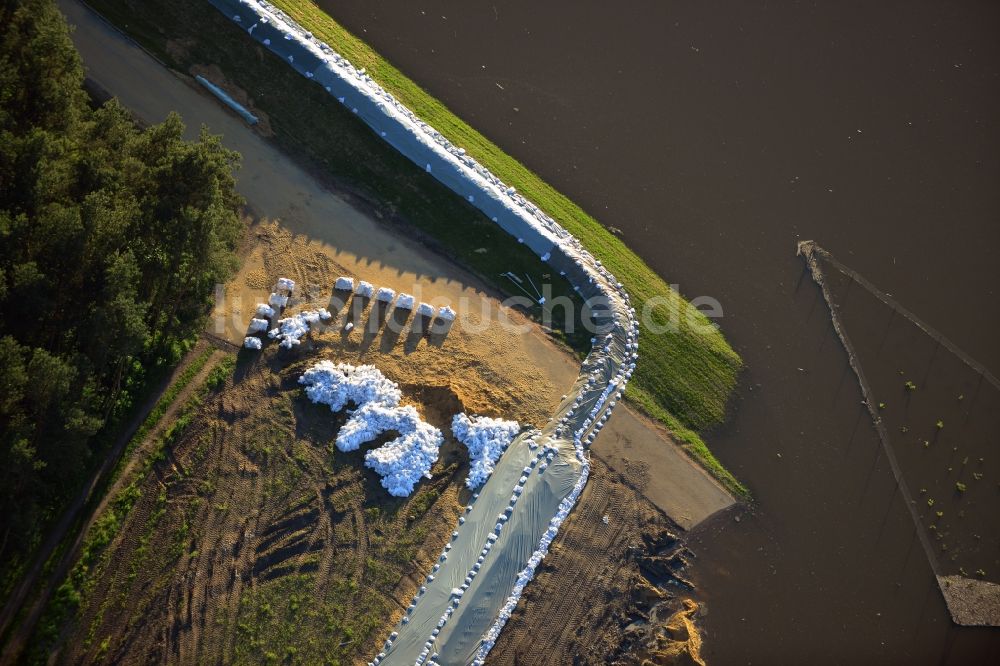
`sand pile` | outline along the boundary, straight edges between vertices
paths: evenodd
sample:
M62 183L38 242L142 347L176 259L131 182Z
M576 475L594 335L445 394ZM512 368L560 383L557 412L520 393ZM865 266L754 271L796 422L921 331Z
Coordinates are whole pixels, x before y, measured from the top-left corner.
M338 449L345 452L357 450L364 444L389 431L399 432L399 436L365 455L365 464L382 477L382 484L391 495L399 497L408 496L422 477L430 478L430 469L437 460L443 436L438 429L423 421L413 406L400 406L401 393L397 385L383 376L379 370L369 365L355 366L323 360L309 368L298 381L306 387L306 395L315 403L327 404L333 412L339 412L350 404L358 405L338 434L335 442Z

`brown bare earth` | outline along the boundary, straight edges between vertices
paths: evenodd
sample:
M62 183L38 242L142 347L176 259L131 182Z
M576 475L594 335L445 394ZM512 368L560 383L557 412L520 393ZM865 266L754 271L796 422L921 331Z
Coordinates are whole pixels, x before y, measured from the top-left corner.
M595 458L587 487L522 598L489 657L488 664L570 664L642 663L645 657L657 664L699 663L682 656L696 653L700 640L692 623L688 637L660 641L674 645L670 648L658 647L651 652L639 644L637 627L644 626L663 632L668 609L679 606L690 588L682 573L690 556L675 525L630 482Z
M334 330L314 337L293 353L272 346L262 355L242 354L233 377L207 397L194 419L140 486L141 495L93 574L77 616L65 633L60 662L195 663L210 657L225 663L265 661L274 655L296 663L351 662L363 659L400 612L455 525L466 492L460 483L463 459L454 440L448 440L430 481L422 482L412 497L402 500L391 498L363 463L363 453L336 453L330 443L344 417L307 401L296 379L317 358L352 361L356 352ZM470 393L446 383L407 383L410 372L400 367L434 362L429 358L379 363L384 373L401 384L406 400L446 434L451 416L471 404L507 403L507 414L524 420L540 409L526 400L508 403L503 388L482 382Z

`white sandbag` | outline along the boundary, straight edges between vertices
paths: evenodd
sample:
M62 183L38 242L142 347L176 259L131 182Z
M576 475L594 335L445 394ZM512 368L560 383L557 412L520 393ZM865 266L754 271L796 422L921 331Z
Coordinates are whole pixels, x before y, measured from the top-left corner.
M277 281L277 289L282 290L286 290L290 292L294 291L296 284L294 280L288 278L280 277Z
M396 300L396 309L411 310L413 307L415 300L413 296L405 293L400 293Z
M437 317L444 321L454 321L456 317L456 313L453 309L448 306L444 306L439 309L437 313Z
M471 489L476 489L482 486L493 472L495 464L521 428L517 422L481 416L468 416L464 412L454 416L452 423L452 431L457 440L468 448L470 460L470 470L466 485Z
M275 308L279 309L283 308L287 305L288 301L288 296L276 293L271 293L268 303Z
M275 315L275 311L270 305L263 303L258 303L256 307L255 314L259 318L269 319Z
M391 303L395 297L395 291L385 287L381 287L383 288L379 288L375 296L375 300L386 303Z
M420 302L416 309L416 313L421 316L432 318L435 313L435 308L431 305L424 302Z
M277 327L268 332L268 336L279 341L282 348L289 349L300 344L300 340L310 331L311 327L317 327L321 320L327 320L332 316L324 307L317 310L307 310L287 318L279 319Z
M266 319L252 318L248 328L248 333L252 334L267 331L269 326L269 321Z
M364 281L360 281L355 289L355 294L361 297L366 298L371 298L374 292L374 288L372 284L368 282Z
M260 350L262 347L262 342L260 338L251 336L245 338L243 346L248 349L256 350Z
M335 289L342 291L353 291L354 287L354 281L352 277L342 276L338 277L335 283Z

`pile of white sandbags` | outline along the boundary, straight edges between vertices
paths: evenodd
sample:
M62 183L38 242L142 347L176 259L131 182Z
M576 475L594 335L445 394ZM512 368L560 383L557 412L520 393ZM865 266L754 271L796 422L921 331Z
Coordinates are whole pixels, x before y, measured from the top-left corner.
M282 348L289 349L300 344L300 339L309 332L310 328L318 326L321 321L325 322L332 318L332 314L323 307L316 310L308 310L277 321L278 326L267 332L270 338L279 340Z
M467 447L470 459L470 471L466 483L467 487L474 490L482 486L493 472L495 464L520 430L519 424L513 421L473 415L471 418L463 412L454 416L452 423L452 431L457 440Z
M364 404L354 412L338 433L336 443L338 449L345 452L358 450L362 444L373 440L383 433L392 430L402 433L414 431L420 420L419 415L413 407L369 402Z
M387 430L399 430L402 434L397 438L378 448L368 452L365 457L366 466L372 469L382 477L382 484L391 495L399 497L408 496L422 477L431 478L430 470L438 458L439 449L443 441L443 435L438 429L421 420L412 407L398 407L389 409L393 414L387 415L389 423L412 424L412 429L407 432L392 426L380 426L383 432ZM412 415L408 414L397 418L397 414L407 410L412 411ZM357 411L351 420L358 417ZM417 416L416 421L412 420L411 416Z
M283 308L287 305L289 298L287 295L280 294L276 292L272 292L270 296L268 301L269 305L279 310Z
M413 296L405 293L400 293L397 298L396 303L396 308L403 310L410 310L413 308L415 300Z
M299 379L299 383L306 386L306 394L312 402L328 405L333 412L339 412L350 403L360 406L372 402L390 406L399 405L402 395L396 384L387 378L376 368L370 365L353 366L353 365L323 360L310 367Z
M358 406L341 429L336 439L336 448L345 452L357 450L362 445L389 431L400 432L399 437L366 454L364 463L382 477L382 484L392 496L408 496L422 477L430 478L430 470L437 459L443 436L438 429L423 421L413 406L399 406L401 393L397 385L383 376L375 367L368 365L356 366L324 360L319 362L307 370L298 381L306 386L306 395L314 402L328 405L335 412L342 410L350 403Z

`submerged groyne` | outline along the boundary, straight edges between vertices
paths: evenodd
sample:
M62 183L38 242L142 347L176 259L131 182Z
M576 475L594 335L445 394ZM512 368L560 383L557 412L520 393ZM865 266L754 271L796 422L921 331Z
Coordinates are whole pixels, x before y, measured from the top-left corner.
M208 0L301 75L319 84L394 148L473 205L565 277L590 306L596 336L575 383L546 425L515 440L503 455L488 482L475 495L439 559L395 628L372 663L482 663L585 485L589 474L588 448L614 408L634 370L638 351L638 325L624 286L563 227L415 115L368 76L269 3L252 0Z

